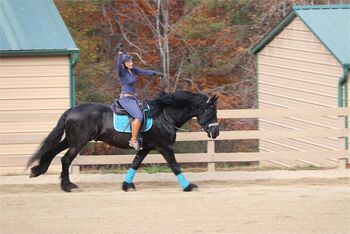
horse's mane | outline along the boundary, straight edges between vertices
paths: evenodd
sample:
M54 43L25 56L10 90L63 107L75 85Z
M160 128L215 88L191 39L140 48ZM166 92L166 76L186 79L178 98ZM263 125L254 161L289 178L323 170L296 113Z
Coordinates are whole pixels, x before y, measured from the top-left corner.
M177 91L173 93L161 93L158 97L153 100L149 101L149 102L151 106L151 116L154 117L158 116L161 112L166 106L170 106L176 108L181 109L198 105L204 101L205 101L209 98L206 95L198 93L194 93L187 91Z

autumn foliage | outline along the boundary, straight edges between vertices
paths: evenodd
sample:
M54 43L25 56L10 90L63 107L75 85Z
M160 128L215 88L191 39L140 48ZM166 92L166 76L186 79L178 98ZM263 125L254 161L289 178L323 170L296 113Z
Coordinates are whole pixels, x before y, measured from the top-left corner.
M294 4L311 4L336 3L342 1L290 0L281 1L269 0L249 0L245 1L235 0L123 0L57 1L56 4L74 39L81 51L80 60L77 66L77 103L92 101L110 103L113 98L119 94L119 82L115 70L115 57L114 47L120 42L124 43L127 51L134 55L136 65L140 67L163 71L167 75L165 85L166 90L171 91L182 89L220 95L220 103L219 108L257 108L257 85L255 71L255 58L247 54L249 49L282 18L288 14ZM152 98L161 91L160 79L140 76L137 84L138 94L141 98ZM169 63L167 68L165 60Z
M248 54L248 50L283 18L288 14L294 4L309 4L342 3L342 0L220 0L94 0L82 1L68 0L55 0L56 4L77 45L80 49L80 59L76 68L76 91L77 103L88 102L100 102L110 104L120 91L118 77L115 70L116 56L114 48L118 43L124 43L126 51L132 54L135 58L135 64L142 68L163 71L167 78L161 83L157 77L138 77L137 90L140 99L150 99L156 96L162 91L162 86L166 91L189 90L211 95L216 94L220 96L218 109L241 108L257 108L257 86L255 58ZM238 120L232 121L220 120L220 128L228 130L239 129L254 129L258 126L256 120ZM256 141L251 141L246 143L217 145L218 150L229 151L232 147L237 150L248 151L256 149Z

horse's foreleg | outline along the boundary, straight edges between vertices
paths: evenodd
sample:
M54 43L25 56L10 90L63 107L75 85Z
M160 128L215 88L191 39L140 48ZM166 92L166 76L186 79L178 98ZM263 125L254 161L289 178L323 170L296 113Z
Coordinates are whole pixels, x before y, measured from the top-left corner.
M138 151L133 161L130 169L129 169L124 181L122 185L122 189L127 192L130 189L135 189L135 185L133 183L133 179L135 175L137 170L140 166L142 162L147 155L150 151L151 150L145 149Z
M197 185L190 183L185 177L182 172L180 168L180 166L177 162L175 158L174 152L172 148L170 147L166 147L164 148L158 148L157 150L162 154L164 158L167 162L172 171L176 176L179 183L183 190L184 191L192 191L193 189L198 188Z

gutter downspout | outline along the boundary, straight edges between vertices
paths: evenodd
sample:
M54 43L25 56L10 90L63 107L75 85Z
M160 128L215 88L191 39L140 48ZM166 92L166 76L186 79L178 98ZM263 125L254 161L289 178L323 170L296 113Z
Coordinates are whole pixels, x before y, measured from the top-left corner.
M75 53L71 54L69 59L70 61L70 107L74 107L76 103L75 102L76 98L75 93L75 66L77 62L79 59L79 53Z
M344 107L344 101L343 103L344 98L344 94L343 89L344 83L346 83L347 79L347 70L345 66L343 66L343 75L339 78L338 85L338 107Z
M348 84L349 86L348 76L350 67L349 64L345 64L344 66L343 64L343 74L340 78L338 82L338 107L348 107ZM346 143L346 145L345 147L347 151L349 147L349 140L347 136L345 139ZM345 119L345 128L349 128L348 124L348 120L349 116L346 116ZM345 90L343 88L344 86Z

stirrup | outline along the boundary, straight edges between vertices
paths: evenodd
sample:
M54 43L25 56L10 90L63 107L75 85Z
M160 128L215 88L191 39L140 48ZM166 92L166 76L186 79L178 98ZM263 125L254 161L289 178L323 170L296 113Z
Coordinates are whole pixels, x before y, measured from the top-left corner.
M136 150L142 150L143 149L140 145L138 140L130 140L129 142L129 146L135 149Z

